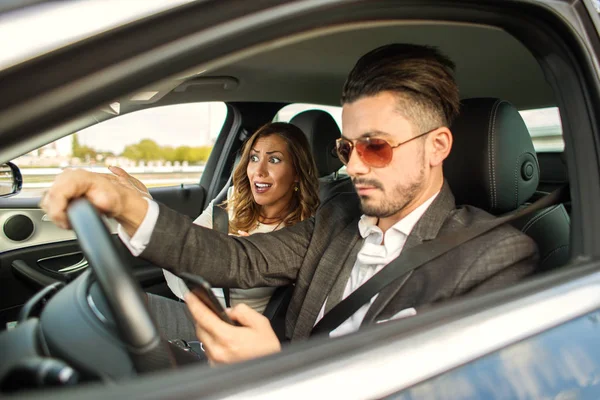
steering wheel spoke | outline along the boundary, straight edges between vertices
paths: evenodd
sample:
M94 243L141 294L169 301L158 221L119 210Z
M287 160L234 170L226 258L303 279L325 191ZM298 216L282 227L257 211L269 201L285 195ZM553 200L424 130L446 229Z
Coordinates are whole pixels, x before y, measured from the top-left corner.
M82 198L71 202L67 211L69 220L84 254L89 263L102 292L114 317L119 334L132 360L137 372L141 373L175 367L175 360L167 342L163 340L151 317L147 307L143 292L139 284L134 277L130 267L118 250L111 235L98 212L88 200Z

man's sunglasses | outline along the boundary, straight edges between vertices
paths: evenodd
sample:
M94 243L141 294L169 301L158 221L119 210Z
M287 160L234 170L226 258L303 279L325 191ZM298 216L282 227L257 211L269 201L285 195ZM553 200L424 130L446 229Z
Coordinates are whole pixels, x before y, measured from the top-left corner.
M439 128L436 128L411 138L394 146L391 145L383 139L370 137L359 139L354 142L344 138L338 138L336 141L336 149L339 159L347 166L353 150L355 148L359 156L364 163L371 167L379 168L387 166L391 161L393 157L393 150L398 147L430 133Z

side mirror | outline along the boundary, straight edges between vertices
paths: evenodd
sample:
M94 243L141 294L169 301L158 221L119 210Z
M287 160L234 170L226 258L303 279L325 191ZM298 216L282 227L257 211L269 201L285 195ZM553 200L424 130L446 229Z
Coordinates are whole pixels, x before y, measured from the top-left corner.
M8 197L16 194L20 192L22 188L23 181L22 176L20 170L16 165L11 162L7 162L7 163L0 165L0 197Z

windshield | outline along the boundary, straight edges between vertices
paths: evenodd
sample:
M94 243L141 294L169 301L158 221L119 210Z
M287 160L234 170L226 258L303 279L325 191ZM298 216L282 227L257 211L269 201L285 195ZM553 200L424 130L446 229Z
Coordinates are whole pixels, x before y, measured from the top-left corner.
M73 1L49 2L6 13L0 16L0 38L18 38L18 40L0 40L0 70L95 35L136 20L150 16L195 0L122 0L115 2L100 0L81 0Z

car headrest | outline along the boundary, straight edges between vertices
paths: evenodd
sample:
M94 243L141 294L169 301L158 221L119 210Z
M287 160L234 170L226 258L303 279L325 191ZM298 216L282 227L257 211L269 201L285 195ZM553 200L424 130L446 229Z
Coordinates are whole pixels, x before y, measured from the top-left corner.
M518 110L511 104L502 100L491 98L475 98L462 101L461 113L452 126L454 143L449 156L444 162L444 174L454 194L457 204L469 204L483 209L493 214L499 214L515 210L532 196L537 188L539 180L539 165L529 132Z
M307 137L313 153L318 171L319 177L327 176L339 170L343 164L335 155L335 142L341 135L338 125L330 114L321 110L309 110L298 114L291 119L290 123L295 125L301 129Z

